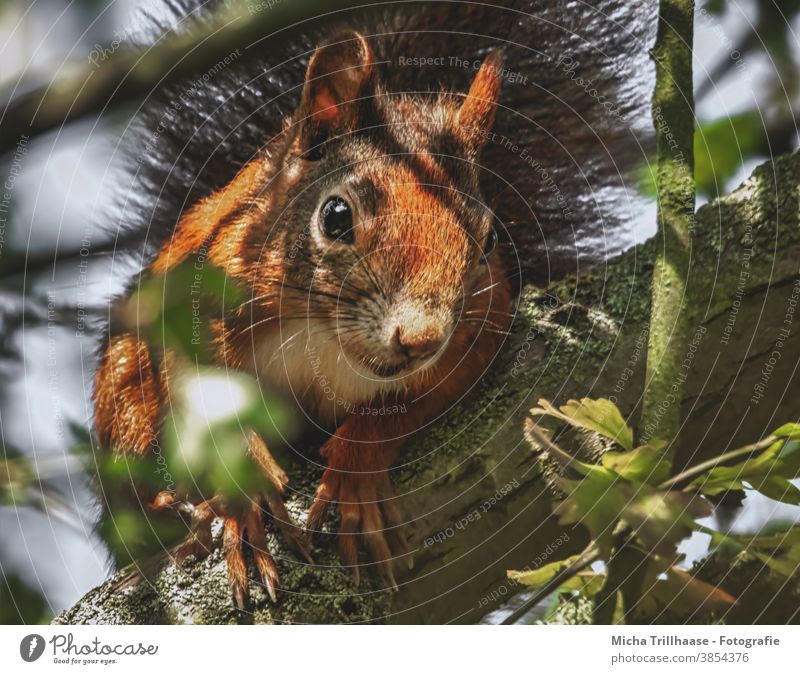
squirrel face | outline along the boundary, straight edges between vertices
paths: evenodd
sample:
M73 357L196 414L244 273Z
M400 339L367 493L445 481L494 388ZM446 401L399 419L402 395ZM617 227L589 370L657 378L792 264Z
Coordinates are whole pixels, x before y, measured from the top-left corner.
M435 107L408 102L405 107L414 109L414 116L401 115L399 124L379 135L338 138L327 150L332 158L315 160L300 171L304 179L287 191L283 222L290 222L283 245L291 252L285 270L288 292L297 287L308 312L334 325L344 354L357 366L366 367L374 376L395 377L430 365L445 346L464 307L465 295L475 291L486 272L482 251L493 243L492 216L478 196L476 170L463 148L446 138L452 147L447 153L431 146L451 131L444 126L452 120ZM387 152L386 143L394 144L395 152Z
M409 385L407 379L437 363L467 312L474 316L485 303L479 292L498 280L487 260L496 242L492 214L480 196L476 160L492 126L499 90L499 53L490 55L477 73L467 95L417 96L384 91L368 44L362 36L351 32L318 49L309 62L300 105L285 131L262 156L249 164L230 185L190 211L182 220L171 245L164 248L154 267L168 269L192 246L206 245L211 260L248 281L253 298L246 311L251 326L276 318L305 330L305 345L315 340L321 350L335 352L337 365L375 383L375 391L361 390L355 397ZM342 379L341 373L329 372L331 380Z
M327 323L350 364L370 376L397 380L432 365L445 348L471 295L487 276L486 255L496 242L491 213L480 196L475 160L492 122L499 86L496 56L484 64L466 98L446 94L432 100L383 92L373 67L371 50L363 38L354 34L317 51L309 66L302 102L294 121L298 128L280 171L282 203L275 227L284 231L283 250L295 251L285 268L288 288L299 288L308 313Z

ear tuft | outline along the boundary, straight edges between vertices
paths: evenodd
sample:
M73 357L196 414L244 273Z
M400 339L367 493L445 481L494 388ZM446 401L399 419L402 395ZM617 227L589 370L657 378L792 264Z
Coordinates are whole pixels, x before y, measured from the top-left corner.
M307 70L300 108L298 112L301 126L301 144L306 152L336 132L356 128L359 107L358 99L369 95L373 72L373 54L368 42L362 35L353 30L339 35L329 43L318 48L312 56Z
M489 54L482 64L457 114L457 124L479 134L489 133L494 122L496 107L499 99L502 68L502 51L498 49Z

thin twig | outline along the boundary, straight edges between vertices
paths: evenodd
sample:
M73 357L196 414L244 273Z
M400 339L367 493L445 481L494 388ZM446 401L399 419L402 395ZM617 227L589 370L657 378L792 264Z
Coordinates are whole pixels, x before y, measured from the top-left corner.
M678 488L684 483L721 464L765 449L780 439L775 436L769 436L760 441L723 454L695 465L661 483L658 487L658 489L668 490Z
M530 610L548 596L560 586L589 566L599 558L599 551L594 541L582 553L577 559L558 573L547 583L519 607L509 616L500 624L514 624Z

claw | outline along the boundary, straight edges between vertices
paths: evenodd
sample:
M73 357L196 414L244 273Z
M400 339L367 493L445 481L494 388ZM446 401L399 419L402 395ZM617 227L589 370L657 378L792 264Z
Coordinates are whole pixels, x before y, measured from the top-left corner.
M260 507L254 503L245 516L246 528L249 542L252 548L259 574L273 603L277 601L276 589L278 584L278 571L273 559L267 548L267 541L264 532L264 524Z
M237 606L240 610L244 608L247 591L247 571L242 552L242 535L238 519L234 517L225 517L223 525L223 552L227 562L229 582Z
M315 498L308 512L307 523L307 527L312 535L321 529L321 526L328 509L334 499L332 493L331 489L326 481L327 471L323 476L323 480L319 486L316 493ZM328 478L331 482L333 478Z
M412 553L409 548L403 530L404 523L401 511L394 501L395 497L387 478L386 483L379 490L379 497L381 509L385 522L384 533L391 540L390 549L395 551L395 559L403 558L409 571L413 568L414 563Z
M388 582L391 587L398 588L394 577L393 570L392 554L384 534L380 509L377 503L367 503L362 506L363 514L363 533L372 558L376 562L379 572Z
M195 505L188 501L178 501L174 493L163 491L156 496L151 505L154 510L176 510L191 518L190 533L186 540L171 551L173 558L180 563L191 555L201 559L211 552L213 545L211 527L214 518L219 517L223 519L223 554L226 560L230 588L237 607L243 610L248 594L248 575L243 553L245 535L253 551L253 555L259 575L272 601L276 601L279 576L274 560L268 549L260 495L246 510L231 510L219 496ZM313 563L303 532L292 523L291 517L281 497L288 478L274 459L262 439L251 430L248 434L248 454L257 464L267 478L264 498L274 520L288 545L308 563ZM320 522L325 513L328 503L324 503L317 516Z
M213 546L211 527L215 515L213 509L207 501L196 506L187 505L183 510L191 516L190 532L186 540L176 548L173 556L176 562L180 564L190 556L200 559L204 558L210 554Z
M340 555L344 565L352 567L355 584L358 585L359 581L358 553L357 534L361 520L360 508L357 504L347 503L340 503L339 508L341 515L341 524L338 532Z
M294 525L283 501L282 495L288 482L288 477L274 458L263 439L251 429L248 433L248 454L260 468L267 479L264 496L273 519L288 545L308 563L313 565L313 560L310 554L308 543L300 530Z
M312 534L320 529L331 502L338 502L341 523L338 531L340 555L344 566L352 568L355 584L359 579L358 554L358 536L362 536L381 576L385 578L389 587L394 590L399 589L394 574L394 557L404 557L411 568L413 564L402 529L403 523L399 509L394 502L395 497L386 473L365 474L349 473L328 469L324 474L308 513L308 528Z
M157 511L168 509L174 504L176 499L174 493L169 491L160 491L155 497L150 505L151 508Z
M274 458L262 438L255 431L251 430L248 433L248 455L256 462L270 482L272 487L279 493L283 493L285 487L288 483L288 477Z

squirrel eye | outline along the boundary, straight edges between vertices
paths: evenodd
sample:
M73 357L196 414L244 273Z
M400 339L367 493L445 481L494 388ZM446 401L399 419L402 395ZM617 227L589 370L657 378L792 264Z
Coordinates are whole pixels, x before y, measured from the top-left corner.
M497 245L498 239L497 231L493 228L491 228L488 233L487 237L482 254L481 261L482 264L486 264L488 256L494 251Z
M330 239L345 243L352 243L354 239L353 224L353 216L349 204L341 197L335 196L327 199L323 204L320 210L320 226L325 236Z

